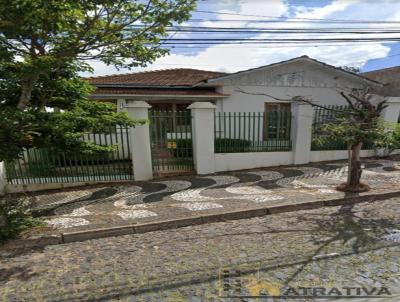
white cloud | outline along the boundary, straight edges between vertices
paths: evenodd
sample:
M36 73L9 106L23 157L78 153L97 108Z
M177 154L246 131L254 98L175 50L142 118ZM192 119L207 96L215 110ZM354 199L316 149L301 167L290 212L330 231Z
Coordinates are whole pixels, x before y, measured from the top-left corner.
M361 67L368 59L381 58L388 56L390 48L381 44L356 44L344 46L324 46L324 45L304 47L294 45L279 49L276 45L217 45L204 49L194 48L192 53L186 51L182 53L173 53L168 56L159 59L152 65L143 69L148 70L183 67L232 72L272 63L303 55L306 55L337 66L347 65ZM309 9L298 9L292 17L303 18L312 18L374 20L400 20L400 3L388 0L375 2L359 0L336 0L325 6ZM289 8L284 0L265 1L243 0L237 2L236 10L221 9L220 12L232 12L247 15L255 15L282 16L288 14ZM93 64L96 75L116 73L115 69L97 62ZM218 22L218 26L225 27L237 27L260 26L258 22L250 24L244 22ZM237 19L251 19L251 17L242 16L217 15L220 20ZM296 27L298 23L278 23L273 26L286 27ZM322 26L309 23L301 23L302 27ZM271 34L259 34L253 38L271 37ZM203 22L200 26L215 26L215 23ZM350 35L338 34L337 37L353 37ZM343 26L350 26L338 24L334 27ZM323 35L316 35L312 37L323 37Z

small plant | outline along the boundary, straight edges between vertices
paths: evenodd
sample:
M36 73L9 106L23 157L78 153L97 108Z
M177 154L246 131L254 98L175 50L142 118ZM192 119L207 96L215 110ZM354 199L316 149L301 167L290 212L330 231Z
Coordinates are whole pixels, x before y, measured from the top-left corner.
M376 146L375 146L378 151L382 150L381 156L382 154L383 158L388 156L393 152L398 149L400 149L400 123L396 124L396 125L388 127L389 131L376 142Z
M0 243L13 238L17 237L21 232L33 227L37 226L42 224L41 220L37 218L32 218L30 211L30 203L27 198L11 197L7 197L0 199Z

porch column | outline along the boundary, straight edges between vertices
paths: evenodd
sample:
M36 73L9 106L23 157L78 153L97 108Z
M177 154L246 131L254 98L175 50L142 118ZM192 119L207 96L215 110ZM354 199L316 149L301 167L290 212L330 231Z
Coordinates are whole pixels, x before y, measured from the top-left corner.
M311 150L312 128L312 122L313 110L312 106L308 104L298 103L292 103L292 122L291 129L293 160L293 164L302 164L309 163L310 159Z
M7 183L5 167L5 163L4 162L0 162L0 196L3 196L5 193L5 188Z
M216 107L215 105L209 102L195 102L188 107L191 111L193 119L192 125L193 145L193 157L196 170L198 174L210 174L215 172L214 153L214 111Z
M386 98L388 107L383 110L382 114L382 118L387 122L392 123L396 123L396 125L399 121L400 113L400 97L388 97Z
M149 128L149 124L147 122L146 124L137 126L130 128L130 134L131 154L133 165L134 175L134 179L142 181L152 179L153 175L152 167L151 152L151 145ZM129 117L135 120L149 120L148 109L152 107L147 103L143 101L129 101L128 99L126 107Z

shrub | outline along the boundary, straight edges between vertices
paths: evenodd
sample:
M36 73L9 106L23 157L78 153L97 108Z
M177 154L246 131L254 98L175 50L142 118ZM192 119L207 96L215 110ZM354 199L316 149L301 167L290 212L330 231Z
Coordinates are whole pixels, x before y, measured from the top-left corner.
M240 139L221 138L217 138L215 142L215 152L219 153L228 152L242 152L249 151L249 147L251 146L251 142L246 140Z
M176 144L176 148L171 148L173 156L176 157L192 157L193 153L192 139L177 139L175 140L169 140L169 143L173 144L171 143L175 142Z
M241 152L248 151L250 146L251 146L251 142L246 140L241 139L219 138L215 140L215 152L219 153L228 152ZM176 142L176 148L171 148L174 157L192 157L193 153L192 140L190 139L177 139L175 140L169 140L169 144L170 143Z
M37 218L32 218L30 211L30 201L26 198L16 198L7 197L0 199L0 242L3 242L9 239L17 237L19 233L35 226L42 224L41 220Z
M381 139L377 141L375 145L376 149L383 149L383 156L387 156L397 149L400 149L400 123L398 124L393 126L393 129L392 129L386 133L386 135L381 138Z
M73 165L96 165L107 164L113 160L112 154L108 153L81 154L76 154L64 153L62 154L58 154L57 158L54 158L54 164L57 166L61 167Z

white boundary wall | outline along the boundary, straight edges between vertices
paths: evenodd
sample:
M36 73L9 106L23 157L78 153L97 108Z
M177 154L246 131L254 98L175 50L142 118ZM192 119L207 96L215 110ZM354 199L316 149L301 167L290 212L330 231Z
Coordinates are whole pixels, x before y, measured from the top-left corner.
M348 158L347 151L348 150L331 150L327 151L311 151L310 160L310 162L315 162L328 161L346 159ZM384 153L376 150L361 150L361 157L369 157L378 156ZM391 153L391 155L400 153L400 150L395 150L395 151Z
M215 154L214 160L215 164L215 172L219 172L228 171L248 169L271 166L288 165L293 164L293 152L252 152L250 153L219 153Z
M311 151L310 158L310 162L316 162L327 161L336 160L347 159L348 155L348 151L346 150L327 150L325 151ZM360 157L369 157L377 155L376 151L374 150L362 150L360 155L362 156Z
M231 171L267 167L272 166L291 165L295 164L293 158L293 152L253 152L251 153L216 153L214 157L215 172ZM310 162L318 162L338 160L347 159L347 150L331 150L329 151L310 151ZM376 150L361 150L361 157L372 157L378 155ZM400 154L400 150L397 150L391 154Z
M311 151L312 115L313 111L311 105L305 104L292 104L293 117L291 139L292 137L292 151L286 152L256 152L234 153L214 153L214 121L213 117L214 113L214 106L210 103L194 103L189 107L192 111L194 119L194 156L196 169L198 174L210 174L218 172L258 168L271 166L290 165L300 165L315 162L338 160L347 159L347 150ZM397 122L400 110L400 98L390 98L388 102L389 107L386 111L392 114L383 114L383 118L389 122ZM361 157L370 157L380 155L376 150L362 150Z

